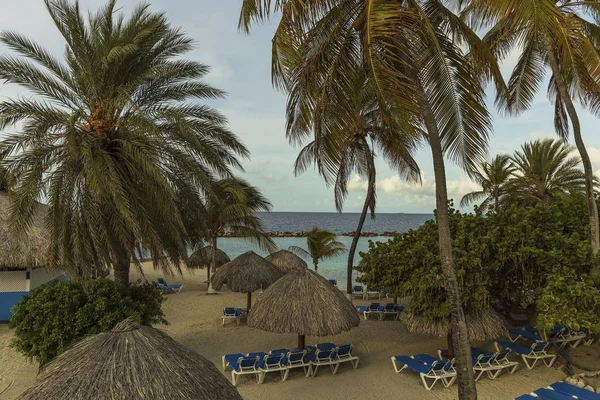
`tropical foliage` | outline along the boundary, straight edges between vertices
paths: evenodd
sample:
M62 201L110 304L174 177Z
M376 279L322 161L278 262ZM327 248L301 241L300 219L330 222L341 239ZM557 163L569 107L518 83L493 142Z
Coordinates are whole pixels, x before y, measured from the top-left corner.
M319 0L309 2L257 0L243 0L239 26L247 31L252 23L269 18L275 10L282 14L273 42L273 81L288 92L288 130L299 126L308 136L313 129L317 138L325 125L322 118L331 99L340 104L337 113L353 116L352 107L344 98L351 92L355 77L364 73L373 82L374 98L382 116L382 122L389 131L411 132L426 139L431 147L434 164L442 268L453 309L459 375L459 397L476 399L476 390L471 369L459 366L471 364L470 347L466 338L466 324L460 306L460 297L452 257L452 240L449 228L444 154L470 171L485 158L492 122L484 101L484 81L493 77L500 93L504 96L504 83L493 55L478 37L443 1L371 1L353 0L338 2Z
M217 241L226 231L258 244L262 248L267 251L275 250L276 246L270 237L265 233L260 219L257 215L256 211L270 211L271 203L262 195L258 189L239 178L229 178L215 182L212 189L204 199L204 206L197 216L196 225L202 226L212 249L213 260L207 274L210 286L210 274L216 270ZM202 245L201 241L196 245Z
M347 292L352 293L352 271L356 249L368 211L375 218L376 194L376 170L375 165L376 151L381 152L388 163L400 176L414 182L420 181L419 169L411 154L419 137L410 132L403 132L401 123L395 123L396 130L388 130L376 99L372 80L368 79L362 74L358 74L352 91L342 98L322 96L318 93L311 94L311 101L321 102L322 112L317 112L308 108L303 108L303 119L310 121L312 126L323 127L314 131L314 139L302 148L295 163L295 174L302 173L313 163L328 186L334 187L336 209L341 213L348 191L348 182L354 174L366 178L367 191L357 227L349 250L347 268ZM302 142L307 135L307 127L300 124L294 124L288 130L288 136L292 142ZM289 102L294 103L304 99L290 97ZM296 68L300 74L302 66ZM292 110L288 109L290 119Z
M318 269L318 264L321 259L325 259L337 257L346 251L346 246L337 240L337 236L332 232L324 229L320 229L315 226L312 230L307 233L307 250L297 246L292 246L288 249L300 256L301 256L311 259L316 272Z
M515 48L519 49L520 56L508 83L509 95L507 109L515 114L530 108L549 68L551 72L548 89L548 96L555 106L554 118L556 133L564 140L568 139L570 125L583 164L588 206L590 237L594 254L598 252L600 245L600 233L598 211L595 203L592 165L582 137L580 121L574 104L575 100L595 114L600 113L600 54L599 50L600 36L600 4L596 1L548 1L538 2L503 0L463 0L468 6L464 13L468 20L488 31L484 39L498 59L502 60Z
M108 331L125 318L129 318L140 324L150 326L157 323L166 322L161 307L164 300L162 293L154 283L135 283L127 286L119 285L108 279L97 279L86 281L77 281L73 280L66 282L57 281L41 286L22 298L14 307L9 326L13 329L15 335L11 345L30 359L38 360L42 366L78 340L88 335Z
M524 144L520 151L516 151L512 158L516 171L515 175L508 186L513 198L529 203L548 203L555 194L573 191L585 192L585 177L583 172L580 168L581 161L579 157L572 156L573 147L565 144L558 140L545 139Z
M170 25L164 14L150 12L147 4L136 7L128 18L117 13L116 0L111 0L98 12L85 18L78 4L65 0L45 0L48 11L66 44L64 61L57 59L35 42L15 32L1 32L0 41L20 56L0 56L0 79L28 88L32 95L0 102L0 130L14 125L16 133L8 134L1 144L1 165L15 177L11 219L17 230L26 231L31 225L36 201L46 195L49 207L48 223L54 256L64 268L76 271L91 265L112 265L118 283L128 283L131 259L138 263L136 247L145 248L160 266L178 268L187 258L187 241L198 234L182 215L183 211L200 204L200 193L208 190L215 179L230 176L232 169L240 167L237 156L248 156L248 151L226 127L226 119L215 110L196 101L221 98L224 93L199 80L209 71L207 66L181 57L193 47L192 40Z
M591 293L590 285L568 294L556 294L555 270L568 271L561 276L584 276L590 273L596 260L592 254L586 222L586 198L581 192L567 195L555 195L550 203L527 206L516 204L491 210L488 214L464 214L451 209L450 219L458 281L462 289L461 302L466 312L475 312L491 305L502 312L519 308L538 308L540 321L556 321L569 318L567 305L556 308L548 306L559 297L583 313L594 312L596 305L588 302L574 306L579 293ZM437 249L437 222L429 221L418 229L403 233L386 243L370 243L369 253L361 253L363 259L358 268L362 281L371 286L384 286L402 296L412 296L412 302L407 311L431 320L450 317L450 308L440 269L439 253ZM582 319L581 328L592 330L593 326ZM571 278L565 284L575 284Z
M549 203L556 193L567 193L572 191L585 192L585 180L584 173L580 168L581 160L577 157L572 155L574 148L559 140L544 139L526 143L510 157L505 155L496 156L491 162L482 164L481 171L475 173L474 178L475 182L482 186L481 190L469 193L462 198L461 207L483 198L477 211L483 212L492 204L496 207L513 202L534 205L538 203Z
M508 195L507 187L515 169L508 155L498 155L489 162L483 162L480 170L473 173L472 179L483 188L482 189L468 193L461 199L460 207L464 207L469 204L480 201L478 211L485 212L491 204L496 208L505 201Z

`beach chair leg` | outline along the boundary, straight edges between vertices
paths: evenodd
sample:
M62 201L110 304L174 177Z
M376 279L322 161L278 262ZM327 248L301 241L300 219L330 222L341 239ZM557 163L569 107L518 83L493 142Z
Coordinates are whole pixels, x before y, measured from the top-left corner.
M408 366L404 365L399 369L396 361L394 357L391 357L392 362L394 369L396 373L399 373L407 367Z
M551 367L555 361L557 357L556 355L553 355L549 357L545 357L542 359L544 363L547 367Z
M314 364L316 365L311 365L312 371L312 377L315 377L317 373L318 367L318 365Z
M431 390L439 378L435 377L436 378L432 378L433 380L430 386L427 382L427 377L423 374L421 372L420 376L423 383L427 391Z
M509 374L514 374L519 366L519 365L516 361L513 366L511 367L513 368L507 367Z
M266 373L264 372L257 372L256 375L256 379L258 384L262 384L264 380Z
M535 366L539 358L535 357L531 357L534 361L530 364L528 360L530 357L524 356L526 355L522 355L522 358L526 365L529 370L532 370Z
M475 377L475 381L478 381L486 370L482 369L477 369L479 370L474 370ZM489 372L488 370L488 374L489 376Z
M447 378L444 380L448 382L446 383L447 382L443 382L445 383L445 387L450 387L454 383L457 378L456 376L455 376L448 380Z
M579 346L581 343L582 339L578 339L574 341L570 345L571 348L575 348Z
M594 338L589 338L591 339L585 340L583 342L584 346L589 346L594 343Z
M509 332L508 336L510 341L513 342L515 342L521 338L522 336L519 334L514 337L513 338L513 334Z
M332 370L332 375L335 375L337 372L339 368L340 364L341 363L336 363L334 364L330 364L331 372Z
M283 372L282 375L282 382L285 382L287 379L289 375L289 368L286 368L285 371L281 371Z
M308 365L308 366L303 367L305 371L305 376L308 377L312 375L313 374L312 365Z
M500 369L495 369L487 370L487 374L489 378L489 379L493 380L497 378L501 373L502 372L502 368L498 368Z
M351 360L352 365L354 369L357 369L359 364L359 359L357 356L355 360Z
M366 321L368 318L368 312L364 311L366 312L363 312L364 318Z
M222 356L222 363L223 371L226 371L226 365L225 356Z
M237 379L236 379L237 377L235 371L232 371L232 383L234 387L237 386Z

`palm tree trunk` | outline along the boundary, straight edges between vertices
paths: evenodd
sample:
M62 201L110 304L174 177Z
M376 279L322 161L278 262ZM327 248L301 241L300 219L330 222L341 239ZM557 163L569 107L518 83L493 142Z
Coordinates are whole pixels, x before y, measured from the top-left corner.
M315 272L317 272L318 268L318 260L313 260L314 268Z
M211 270L216 272L217 258L217 238L216 236L212 238L211 243L211 250L212 252L211 263L207 268L207 275L208 283L207 294L216 294L216 291L213 289L211 281Z
M593 187L593 171L591 161L581 135L581 125L574 104L570 95L565 81L561 73L554 49L551 41L549 40L547 45L548 51L548 58L560 96L563 101L572 124L575 142L581 158L584 169L585 178L586 194L588 206L592 254L596 255L600 248L600 232L598 210L596 205ZM599 266L596 265L594 270L598 270Z
M352 293L352 274L354 257L359 239L360 241L361 234L368 210L375 192L375 185L376 173L374 164L372 158L369 158L368 165L369 170L368 185L368 189L359 220L357 228L350 246L347 265L347 297L352 301L353 298Z
M126 249L123 247L118 249L115 262L113 266L114 272L114 279L115 283L122 285L129 285L129 275L131 260L130 256Z
M477 394L472 365L471 352L464 313L461 304L460 290L453 263L452 240L449 221L447 189L445 172L444 157L439 132L435 118L428 101L422 96L419 100L428 134L433 160L436 190L436 201L437 219L439 234L439 248L442 271L444 275L447 295L450 301L451 313L451 326L454 352L457 363L458 397L461 400L477 400Z

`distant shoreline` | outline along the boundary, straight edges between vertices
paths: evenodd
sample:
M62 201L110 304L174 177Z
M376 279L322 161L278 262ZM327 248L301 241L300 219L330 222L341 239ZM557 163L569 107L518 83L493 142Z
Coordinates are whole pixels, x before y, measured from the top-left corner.
M276 237L280 238L291 237L307 237L309 232L303 231L294 232L288 231L272 231L265 233L270 237ZM361 237L393 237L399 235L400 233L396 231L387 231L382 233L372 232L361 232ZM239 237L244 237L244 236L231 233L226 233L219 237L230 237L234 238ZM347 232L343 233L337 234L337 236L342 236L353 237L355 234L355 232Z

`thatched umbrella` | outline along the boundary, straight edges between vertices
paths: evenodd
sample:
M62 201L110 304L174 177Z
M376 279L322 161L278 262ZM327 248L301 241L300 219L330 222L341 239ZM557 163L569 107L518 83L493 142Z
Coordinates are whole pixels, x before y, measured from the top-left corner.
M190 267L195 268L205 268L211 265L212 261L212 246L205 246L193 252L189 259L189 263ZM219 249L216 249L217 268L227 263L231 260L227 254L223 251Z
M278 267L252 251L249 251L239 256L233 260L225 264L216 271L214 278L214 286L216 290L220 290L223 285L227 285L233 292L247 293L247 310L250 311L251 305L251 295L253 291L265 289L281 278L284 274Z
M47 211L47 206L39 204L36 209L34 215L33 223L26 237L22 237L10 229L10 222L9 213L10 205L9 196L6 192L0 191L0 269L7 270L13 269L17 270L21 270L29 268L47 267L51 266L49 251L49 233L45 227L45 214Z
M296 333L298 337L298 348L305 348L305 335L316 336L326 336L339 334L359 325L360 320L355 308L342 292L333 287L327 280L313 271L306 268L292 271L268 288L256 302L253 311L249 316L248 326L275 333Z
M287 250L281 250L276 252L275 252L266 257L266 259L278 267L284 272L287 273L297 269L304 269L308 268L307 263L295 254Z
M120 399L137 400L147 399L160 400L174 399L241 400L242 398L233 386L218 370L213 364L197 353L180 344L161 331L153 328L139 325L129 320L125 320L115 326L112 331L90 336L82 340L47 364L38 376L33 386L18 398L24 400L52 400L57 399L98 400Z
M465 313L467 332L470 340L477 341L484 341L506 336L507 332L503 321L497 313L490 309L481 311ZM405 323L409 331L416 333L448 338L448 351L452 356L453 352L452 340L451 323L450 318L444 319L429 319L422 316L413 315L409 312L400 313L400 320Z

